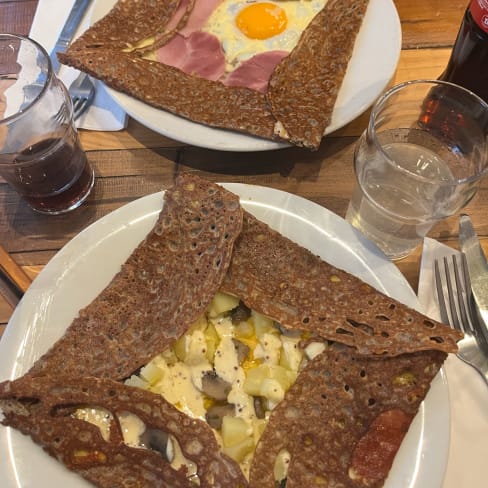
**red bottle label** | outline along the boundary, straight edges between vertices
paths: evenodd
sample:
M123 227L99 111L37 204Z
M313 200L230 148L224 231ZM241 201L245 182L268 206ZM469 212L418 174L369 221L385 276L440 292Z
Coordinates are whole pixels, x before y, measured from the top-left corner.
M471 14L474 20L477 24L484 32L488 33L488 0L471 0L470 9Z

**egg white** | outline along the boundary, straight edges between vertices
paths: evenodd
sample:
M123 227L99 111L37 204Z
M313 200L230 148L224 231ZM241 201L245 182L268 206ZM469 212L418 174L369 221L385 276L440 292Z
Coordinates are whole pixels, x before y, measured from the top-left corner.
M288 21L286 29L280 34L263 40L249 38L239 30L236 24L236 18L240 10L253 3L260 3L255 0L223 0L210 17L202 30L215 35L221 42L226 60L226 71L229 72L235 69L239 64L257 54L273 50L291 51L297 43L301 34L314 17L326 4L328 0L282 0L273 2L286 11Z

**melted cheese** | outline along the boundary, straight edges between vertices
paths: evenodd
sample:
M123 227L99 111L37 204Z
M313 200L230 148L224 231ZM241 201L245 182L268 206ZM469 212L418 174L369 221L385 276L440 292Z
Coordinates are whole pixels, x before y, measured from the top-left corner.
M244 474L248 473L255 447L264 429L272 409L284 398L286 391L294 381L300 369L308 359L323 351L324 344L312 343L307 348L306 354L299 346L302 337L301 333L282 329L270 319L253 311L247 321L234 325L226 310L220 315L215 315L228 302L233 307L238 303L235 298L218 294L210 306L208 314L197 321L183 337L176 341L175 345L155 358L141 370L140 376L130 378L129 383L161 394L166 400L191 417L205 419L206 409L215 402L202 392L202 378L205 372L215 372L218 377L231 385L226 401L234 407L234 415L230 417L224 416L226 429L216 432L216 437L224 452L239 462ZM280 475L286 472L289 456L281 452L275 468ZM261 401L265 409L265 418L258 418L255 409L255 397L262 397ZM246 358L239 357L236 339L250 348ZM177 449L172 447L168 442L168 458L177 457Z
M73 413L73 417L90 423L98 427L102 436L105 441L108 441L110 436L110 427L113 420L113 415L107 410L101 408L87 407L78 409Z
M152 387L151 391L161 394L166 400L188 415L195 418L205 419L206 410L204 404L204 398L201 392L196 387L192 379L196 374L193 370L194 368L182 362L177 362L174 364L168 365L162 380Z
M128 412L122 412L118 417L122 432L124 443L129 446L136 447L140 447L140 437L144 432L146 428L144 422L138 417Z

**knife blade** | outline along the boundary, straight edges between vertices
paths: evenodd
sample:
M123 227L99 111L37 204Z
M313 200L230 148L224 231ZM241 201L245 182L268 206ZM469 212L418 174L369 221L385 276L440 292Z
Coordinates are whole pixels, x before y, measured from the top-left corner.
M488 331L488 263L470 218L467 214L462 214L460 218L459 229L459 238L462 252L465 254L467 262L473 296L478 307L480 315Z
M59 73L60 65L56 55L57 52L65 52L73 38L74 35L83 18L83 17L91 2L91 0L76 0L63 27L60 35L50 55L54 72Z

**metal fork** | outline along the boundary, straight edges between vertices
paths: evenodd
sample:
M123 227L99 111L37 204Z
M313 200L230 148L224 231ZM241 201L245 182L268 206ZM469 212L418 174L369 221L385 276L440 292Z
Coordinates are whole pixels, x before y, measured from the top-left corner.
M93 101L95 94L95 87L89 76L85 73L81 73L73 82L70 86L68 91L73 103L73 115L75 120L83 114Z
M482 331L472 297L466 259L462 253L458 256L452 254L451 265L448 258L444 257L442 261L437 259L434 262L434 271L438 300L442 321L454 328L464 333L464 338L457 343L459 348L457 356L462 360L476 369L488 385L488 342ZM442 279L441 269L443 273L444 279Z

